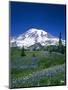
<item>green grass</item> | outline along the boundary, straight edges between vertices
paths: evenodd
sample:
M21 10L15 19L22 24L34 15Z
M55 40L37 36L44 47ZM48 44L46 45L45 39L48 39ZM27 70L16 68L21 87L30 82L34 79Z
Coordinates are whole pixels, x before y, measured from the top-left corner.
M63 72L61 73L60 73L52 77L46 77L38 81L39 82L29 83L27 85L27 83L23 85L22 86L22 87L26 87L39 86L52 86L65 85L65 76Z
M61 73L60 73L52 77L46 77L42 79L38 82L40 86L45 86L45 84L48 85L57 85L55 86L60 85L65 85L65 76L63 72Z
M44 53L47 51L25 51L26 56L22 57L21 54L21 50L19 49L13 49L12 47L11 51L10 55L11 53L10 59L11 57L11 63L15 64L17 66L18 65L22 66L20 65L26 65L30 64L30 66L33 62L32 60L33 56L34 53L37 59L37 61L35 61L35 63L37 66L37 68L33 68L29 69L30 68L25 69L21 69L17 68L19 69L11 68L11 74L10 72L11 76L11 79L16 79L14 78L29 76L30 74L34 74L33 73L47 68L52 67L56 65L61 65L65 63L65 55L63 54L53 53L49 54L51 53ZM40 80L39 83L40 86L51 85L61 85L60 80L62 80L63 79L65 74L63 73L60 74L56 75L58 76L46 78ZM26 86L26 87L30 86L30 84ZM36 83L37 85L37 82Z

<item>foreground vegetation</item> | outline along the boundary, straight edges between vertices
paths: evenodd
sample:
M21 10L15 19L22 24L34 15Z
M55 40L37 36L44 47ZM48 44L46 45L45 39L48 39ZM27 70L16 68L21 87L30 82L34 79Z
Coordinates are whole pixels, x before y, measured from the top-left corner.
M16 48L12 48L11 51L11 60L10 64L11 62L11 67L10 67L11 69L10 73L11 77L11 86L9 87L13 88L20 87L26 87L37 86L41 86L56 85L65 85L65 66L64 67L62 66L65 65L65 60L65 54L64 54L57 52L41 51L43 50L39 51L25 51L25 55L23 57L21 54L21 49ZM55 72L57 72L57 73L52 76L49 75L47 77L46 74L44 74L44 77L38 74L38 75L39 76L37 77L37 72L38 73L41 72L41 75L43 74L42 73L44 69L45 71L46 72L47 69L50 70L51 68L55 68L55 65L57 69L58 68L58 71ZM31 81L34 77L35 74L37 78L36 77L36 79L32 81ZM28 80L28 81L25 79L26 77ZM55 69L54 70L52 69L53 71L54 73ZM47 73L48 74L50 73L50 71ZM38 78L39 77L39 80L37 81ZM59 67L61 66L62 68ZM60 69L60 72L58 72L59 71ZM62 69L63 67L63 70ZM29 79L30 78L32 79Z

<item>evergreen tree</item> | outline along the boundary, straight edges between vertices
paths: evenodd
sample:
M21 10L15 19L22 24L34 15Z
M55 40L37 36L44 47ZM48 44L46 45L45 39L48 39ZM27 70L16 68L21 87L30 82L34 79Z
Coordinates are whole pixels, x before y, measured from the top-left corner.
M61 48L62 44L61 37L61 31L59 35L59 41L58 50L61 54Z
M24 48L24 46L23 46L21 54L21 56L26 56Z
M32 56L35 57L35 53L34 52Z
M61 37L62 39L61 34L61 33L60 31L59 38L59 43L58 50L60 53L64 53L64 45L63 47L62 42Z
M59 38L59 47L63 46L62 45L61 37L61 33L60 31Z

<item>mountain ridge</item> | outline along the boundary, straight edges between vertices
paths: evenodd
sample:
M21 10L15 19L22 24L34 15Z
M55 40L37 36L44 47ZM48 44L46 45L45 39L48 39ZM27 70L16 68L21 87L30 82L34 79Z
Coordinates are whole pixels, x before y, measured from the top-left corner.
M13 46L12 44L14 44L15 47L15 43L17 47L24 47L22 46L27 47L31 47L29 46L36 44L34 43L39 43L43 46L52 45L57 45L57 44L59 40L60 39L56 37L45 31L41 29L32 28L28 30L22 34L21 34L16 38L12 38L14 39L10 40L10 45ZM64 44L64 40L62 40L63 42Z

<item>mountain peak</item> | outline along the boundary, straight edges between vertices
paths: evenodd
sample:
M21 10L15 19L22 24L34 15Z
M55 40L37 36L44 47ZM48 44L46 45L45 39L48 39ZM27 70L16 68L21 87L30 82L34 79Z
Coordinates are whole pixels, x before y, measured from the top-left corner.
M33 28L32 28L27 31L29 32L34 32L43 33L47 34L47 32L41 29Z
M35 44L35 43L39 43L43 46L48 45L56 45L56 42L57 44L59 39L53 36L44 30L42 29L30 28L30 29L17 37L15 41L17 46L20 47L24 46L27 47L28 47ZM11 43L15 43L13 42L11 41ZM14 40L13 39L13 41L14 41Z

